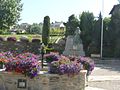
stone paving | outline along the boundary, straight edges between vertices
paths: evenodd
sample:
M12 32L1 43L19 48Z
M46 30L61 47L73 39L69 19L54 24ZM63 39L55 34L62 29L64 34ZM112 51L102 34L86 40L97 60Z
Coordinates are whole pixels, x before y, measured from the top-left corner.
M86 90L120 90L120 64L115 63L117 64L109 64L109 61L108 64L96 64L96 66L94 70L90 76L89 75L88 82L88 87L86 87Z
M86 87L85 90L106 90L104 89L91 87Z

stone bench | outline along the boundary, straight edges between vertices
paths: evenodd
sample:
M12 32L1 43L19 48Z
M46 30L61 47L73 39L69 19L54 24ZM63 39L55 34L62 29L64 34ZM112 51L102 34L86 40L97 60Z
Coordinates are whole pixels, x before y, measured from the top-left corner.
M51 74L40 72L40 74L36 77L32 79L31 79L28 77L23 76L25 75L13 73L11 72L7 72L1 71L0 74L0 90L85 90L86 76L86 72L88 71L84 70L81 70L79 74L79 75L72 76L68 77L67 75L63 75Z

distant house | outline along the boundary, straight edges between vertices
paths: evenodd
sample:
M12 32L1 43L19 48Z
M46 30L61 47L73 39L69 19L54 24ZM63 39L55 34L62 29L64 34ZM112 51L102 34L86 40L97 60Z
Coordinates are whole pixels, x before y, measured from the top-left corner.
M22 29L17 29L14 28L10 29L10 32L13 33L26 33L26 30Z
M10 28L10 32L13 33L26 33L26 29L31 25L27 23L21 23L20 25L16 25Z
M20 29L26 30L30 25L31 24L25 23L21 23L19 26Z
M51 29L54 29L52 30L56 29L65 30L65 26L63 22L56 22L51 24Z

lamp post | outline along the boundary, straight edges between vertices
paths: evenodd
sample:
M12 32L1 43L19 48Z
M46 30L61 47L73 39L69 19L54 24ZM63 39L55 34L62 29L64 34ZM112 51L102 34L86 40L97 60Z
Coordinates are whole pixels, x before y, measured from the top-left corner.
M41 54L42 58L41 56L42 60L41 58L42 67L43 69L43 63L45 51L45 47L44 43L42 43L41 48Z
M103 20L104 8L104 0L102 0L102 12L101 10L102 15L101 26L101 45L100 56L102 60L103 54Z

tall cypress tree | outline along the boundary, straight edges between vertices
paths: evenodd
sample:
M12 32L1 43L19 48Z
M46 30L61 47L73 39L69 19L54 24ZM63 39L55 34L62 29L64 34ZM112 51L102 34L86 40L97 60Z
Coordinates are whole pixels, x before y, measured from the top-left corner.
M45 16L44 19L43 27L42 32L42 41L46 46L48 43L49 39L50 27L50 20L49 16Z
M81 38L83 42L83 46L86 56L90 55L89 52L89 45L91 44L92 40L93 24L94 22L94 17L93 13L87 12L83 12L80 16L80 24L81 34Z

